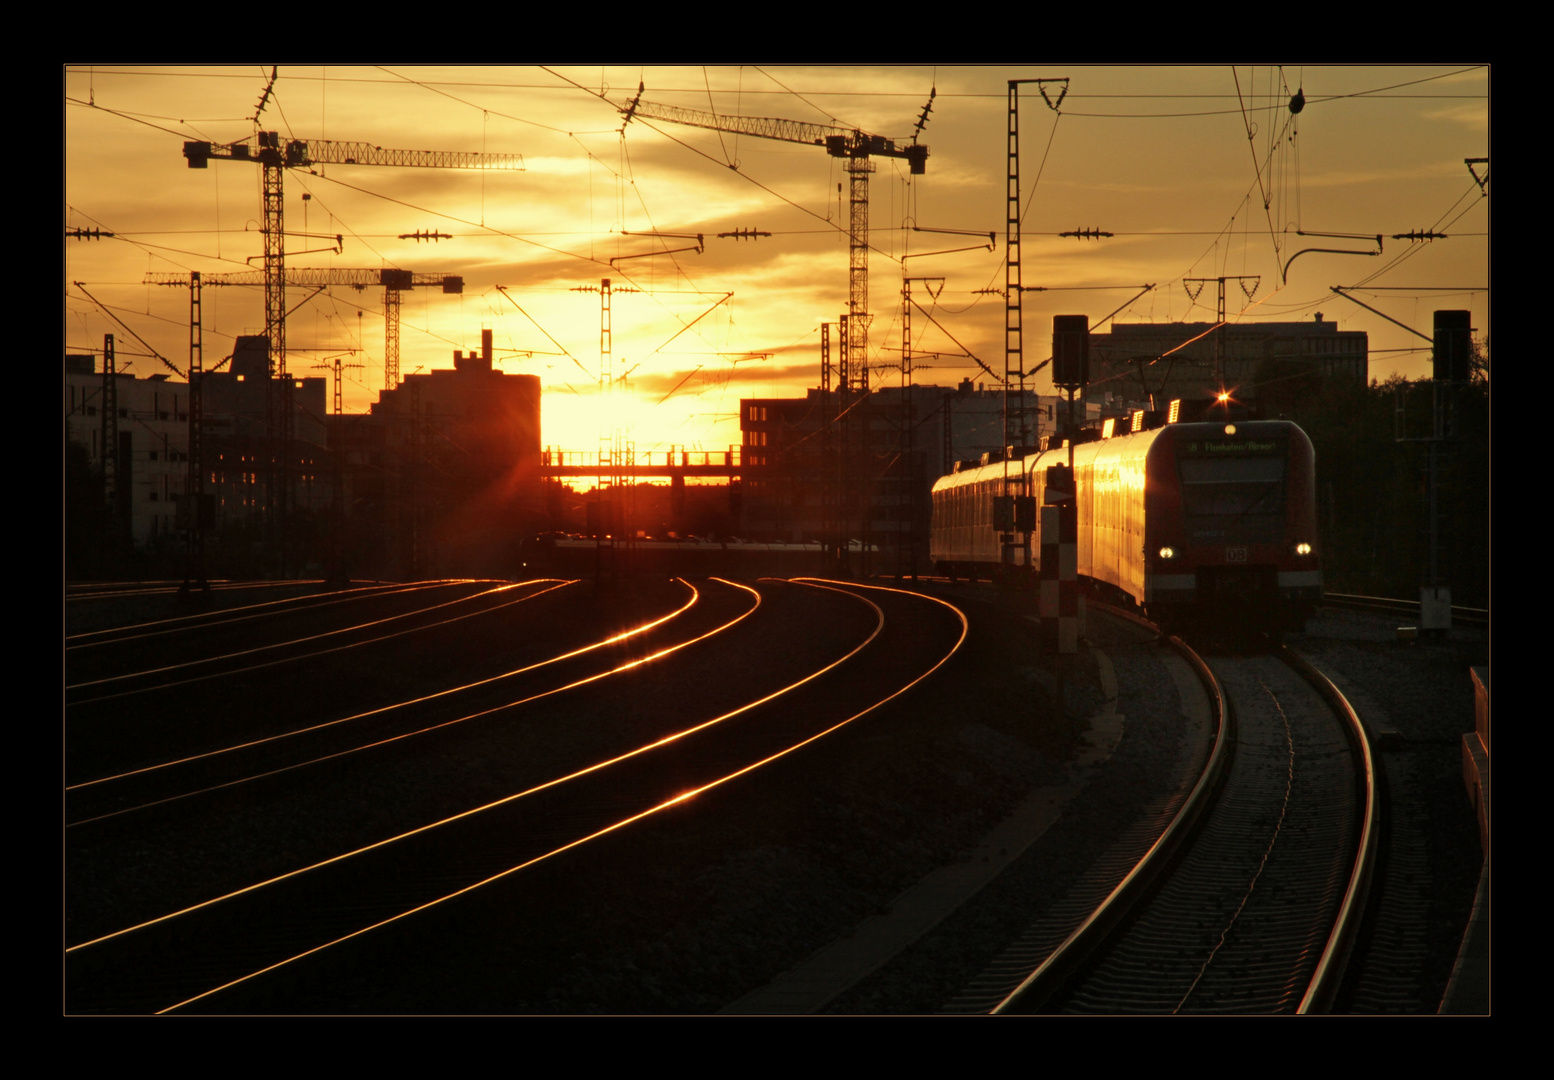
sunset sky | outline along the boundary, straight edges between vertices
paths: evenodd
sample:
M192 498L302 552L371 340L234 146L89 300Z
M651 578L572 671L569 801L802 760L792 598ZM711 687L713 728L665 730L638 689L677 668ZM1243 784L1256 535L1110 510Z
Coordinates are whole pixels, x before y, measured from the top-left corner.
M987 376L967 352L1002 373L1004 312L1003 281L1008 79L1070 79L1056 113L1033 84L1020 89L1023 275L1024 309L1027 366L1048 357L1055 313L1132 322L1212 321L1216 286L1191 295L1184 279L1246 274L1260 280L1226 287L1232 322L1326 319L1370 335L1372 378L1429 373L1427 342L1330 290L1336 285L1427 337L1436 308L1471 309L1477 338L1489 334L1489 200L1463 159L1489 157L1489 68L1482 66L1101 67L1056 64L1037 67L282 67L256 126L270 67L65 67L65 228L113 231L114 238L65 240L65 352L96 352L113 332L121 365L142 376L168 370L73 283L77 282L181 370L188 362L188 290L141 284L147 274L260 270L260 168L240 161L187 169L183 140L235 141L269 129L289 138L364 141L386 148L522 154L525 172L495 172L333 165L286 173L287 267L393 268L463 275L462 297L422 288L403 294L400 375L452 366L452 351L479 349L482 328L493 330L499 368L543 379L543 442L576 450L597 445L601 277L618 289L612 301L614 375L628 374L618 399L637 450L737 445L739 397L799 395L819 382L819 326L846 311L848 290L846 172L821 148L638 119L624 127L618 108L645 82L644 100L729 116L770 117L855 128L909 143L932 90L934 102L918 141L929 148L926 175L910 178L905 161L878 157L870 189L870 363L874 385L899 384L902 276L944 278L936 300L918 283L912 292L937 323L912 312L916 382L946 385ZM297 376L346 353L345 411L365 412L384 385L382 289L336 287L307 302L287 320L288 368ZM236 336L263 332L263 290L229 287L204 290L206 366L229 354ZM1297 252L1314 247L1372 252L1383 235L1380 256ZM1058 236L1078 228L1114 233L1098 240ZM1423 242L1393 236L1427 229L1448 237ZM398 238L415 232L452 234L436 242ZM1306 104L1297 116L1287 106L1298 88ZM772 235L718 239L737 229Z

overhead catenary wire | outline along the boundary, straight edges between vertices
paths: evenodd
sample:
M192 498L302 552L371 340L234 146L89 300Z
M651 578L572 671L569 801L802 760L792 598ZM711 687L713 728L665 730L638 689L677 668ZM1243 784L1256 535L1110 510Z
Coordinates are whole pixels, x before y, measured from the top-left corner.
M860 119L867 123L872 119L860 110L876 107L877 102L892 102L897 98L918 97L917 93L892 93L891 80L880 78L871 79L866 82L849 84L840 78L816 78L811 74L795 74L789 70L752 68L761 79L752 78L750 83L744 83L741 75L736 91L732 67L723 74L711 69L699 72L692 66L683 71L684 78L672 79L675 88L698 93L720 113L761 112L756 107L790 93L801 96L808 102L828 113L856 111ZM471 71L467 73L475 77L465 80L458 78L466 72L453 72L453 80L438 78L445 73L406 68L401 72L386 68L381 71L356 71L348 74L366 76L359 80L351 79L339 80L337 69L330 69L327 78L329 82L354 82L365 89L385 95L390 92L384 88L402 84L406 89L392 92L401 100L423 108L434 107L446 118L450 113L455 117L454 124L461 123L458 111L471 108L482 110L482 117L489 113L492 118L493 139L498 129L497 117L499 110L490 107L504 104L496 95L482 91L481 86L505 87L529 84L553 87L563 92L575 94L575 90L569 85L558 80L550 73L540 74L538 78L524 78L520 71L514 78L502 78L499 72L495 78L481 78L486 73ZM1433 88L1450 90L1444 84L1447 76L1455 74L1465 89L1462 93L1434 95L1443 100L1450 98L1464 100L1476 97L1481 98L1485 77L1468 69L1433 70L1409 74L1411 82L1407 84L1400 78L1369 78L1370 85L1361 85L1345 95L1324 95L1313 93L1309 100L1308 114L1321 103L1336 101L1342 96L1358 101L1369 99L1379 101L1391 95L1399 99L1406 97L1421 98ZM1238 208L1236 219L1228 230L1212 233L1203 230L1181 229L1154 229L1127 231L1126 236L1152 238L1197 234L1206 240L1213 236L1218 237L1219 242L1208 255L1215 263L1214 273L1219 273L1222 268L1228 272L1243 269L1258 270L1256 264L1244 269L1238 265L1249 249L1255 262L1258 257L1258 234L1265 233L1266 227L1260 228L1243 216L1251 209L1249 205L1244 209ZM676 224L669 204L652 185L656 171L645 172L639 167L650 163L646 157L647 141L639 139L629 146L630 156L618 163L614 156L597 146L592 146L593 152L603 154L602 164L607 168L618 169L623 176L632 177L629 168L621 170L620 165L628 165L633 157L637 166L635 179L622 184L621 190L630 185L637 194L636 205L631 202L631 196L627 196L627 221L638 212L634 206L641 204L644 212L651 208L649 218L666 227ZM1217 107L1228 101L1232 107L1224 113L1240 113L1242 101L1234 95L1214 94L1192 95L1148 92L1131 95L1072 94L1064 103L1064 113L1072 113L1077 119L1091 112L1101 115L1113 107L1108 102L1125 102L1131 100L1143 103L1160 102L1167 111L1175 111L1173 102L1188 102L1191 106L1195 98L1212 107ZM1256 72L1256 80L1245 100L1248 111L1241 115L1253 117L1259 124L1259 136L1278 136L1280 127L1271 119L1284 107L1271 105L1263 110L1264 95L1272 93L1278 87L1277 70L1261 65ZM353 237L373 250L392 252L392 243L385 247L375 236L380 232L387 236L387 230L372 227L372 223L361 217L352 207L361 205L361 200L341 199L349 193L343 190L332 195L316 182L306 180L315 195L328 202L328 209L345 213L361 231L352 233ZM1298 185L1288 193L1288 201L1280 201L1285 199L1281 185L1285 171L1296 168L1299 147L1286 142L1277 146L1271 162L1274 172L1263 171L1262 195L1273 197L1273 207L1276 211L1281 205L1294 209L1299 194ZM499 227L520 235L522 240L538 241L554 250L562 250L574 259L580 250L584 256L589 254L584 240L574 231L569 235L558 230L547 230L543 233L514 226L514 221L493 221ZM655 260L648 266L634 264L632 277L621 279L662 283L666 275L683 273L693 280L711 281L700 263L693 266L688 258L670 256L673 263L666 265ZM957 303L953 307L940 304L933 307L935 317L942 323L951 327L962 340L966 340L969 324L976 322L979 328L970 330L972 343L982 341L985 335L979 336L981 319L977 317L964 318L980 300L973 296L968 298L970 303ZM105 93L95 101L110 106L129 105L124 111L136 109L145 114L165 115L179 113L180 107L160 108L153 104L148 107L145 103L148 99L129 101L115 98L116 88L129 80L114 77L106 80L100 73L96 78L96 91ZM556 107L555 115L562 115L561 109L569 108L573 115L566 122L547 125L550 131L564 131L586 149L593 141L586 132L578 139L578 133L591 126L588 117L590 106L579 101L573 104L562 102ZM725 309L730 312L729 334L742 333L749 331L752 305L757 309L770 298L764 296L755 298L748 288L741 286L743 293L737 311L731 304ZM1044 205L1050 203L1052 184L1069 181L1067 158L1055 144L1055 132L1048 132L1051 157L1046 166L1057 169L1052 177L1043 177L1038 189L1049 193L1043 197ZM402 205L413 205L417 203L453 209L456 214L461 207L442 201L440 195L416 197L415 189L382 188L375 183L362 185L400 196ZM1133 308L1118 317L1125 319L1167 317L1166 309L1170 300L1163 291L1161 299L1151 303L1137 302ZM586 77L578 75L578 70L560 69L561 73L600 90L605 79L619 86L622 82L618 69L598 69L597 77L591 72ZM797 236L809 231L843 237L845 227L822 221L813 221L814 229L772 229L775 235ZM297 80L292 77L300 73L297 68L282 73L282 89L290 87L290 96L281 97L287 113L298 108ZM84 115L72 106L70 114L73 122L84 126L88 121L99 128L109 126L128 127L117 118L106 115L83 119ZM563 324L556 322L546 310L535 308L527 297L522 302L557 336L567 340L572 339L558 328ZM812 202L803 198L802 190L784 182L774 182L777 174L768 175L753 167L752 172L761 180L790 195L797 191L800 197L796 203ZM722 341L721 321L703 319L698 329L699 340ZM264 79L254 79L251 66L247 72L236 75L223 74L224 78L240 77L253 84L252 90L243 90L243 105L251 106ZM1039 237L1049 235L1046 231L1031 227L1036 221L1026 215L1036 209L1032 199L1022 210L1022 218L1026 218L1026 227L1020 230L1022 235ZM167 339L160 348L170 356L180 355L174 350L171 335L164 333L159 323L147 336L153 340ZM974 96L957 92L957 87L950 86L937 98L941 105L959 100L970 101ZM83 67L82 76L72 76L74 96L84 101L88 98ZM685 361L683 367L676 361L677 372L669 376L661 386L653 388L660 392L676 379L681 378L694 361ZM1270 305L1244 314L1242 318L1268 320L1276 317ZM741 388L751 372L743 364L729 388L730 394ZM331 117L339 116L339 103L345 98L337 96L336 88L329 87ZM170 250L161 254L171 255L175 263L188 263L196 267L201 264L192 261L193 251L181 257ZM1189 218L1167 214L1160 224L1194 224ZM526 105L518 107L507 106L507 115L521 121L525 119ZM1261 137L1257 140L1258 162L1267 162L1270 154ZM135 81L148 86L155 85L155 73L139 72ZM136 124L132 134L143 142L153 138L142 125ZM873 238L876 251L891 246L876 229ZM81 315L72 314L72 319L90 322L96 320L96 313L90 311ZM1065 146L1078 131L1071 126L1074 120L1065 124ZM1283 308L1288 297L1299 294L1298 290L1293 293L1287 291L1274 301L1274 305ZM795 379L785 367L781 374L776 376L785 386ZM1150 250L1147 243L1136 244L1135 251L1152 257L1156 253ZM779 214L792 222L794 216L786 210L794 203L776 207ZM1161 117L1158 122L1146 121L1141 125L1133 125L1134 130L1143 127L1157 127L1167 121ZM1145 112L1153 105L1145 105L1137 110L1124 105L1119 108L1118 112ZM601 245L599 256L594 262L601 264L612 251ZM732 197L752 204L753 191L742 196L735 190ZM237 109L224 109L219 106L205 108L206 113L229 112L236 113ZM1422 86L1411 85L1421 80L1411 78L1415 74L1437 80L1434 84L1426 80ZM1306 124L1301 137L1321 133L1319 129ZM96 253L83 249L71 258L89 259ZM988 265L980 259L966 258L965 264L973 267ZM1185 122L1177 126L1181 130L1198 130L1201 125ZM846 96L832 97L831 82L848 88L835 92ZM1051 245L1038 241L1039 246L1029 250L1044 254ZM1048 276L1061 281L1064 275L1047 273L1044 266L1039 280ZM686 344L684 336L666 349L666 353ZM756 342L734 340L734 344L747 344L759 350L765 347ZM316 80L314 85L320 85L323 80L317 80L318 73L316 69L305 74L307 78ZM471 122L466 124L478 141L471 145L478 147L480 135ZM1205 263L1185 272L1190 275L1209 269ZM735 94L751 95L744 98L745 109L740 110ZM308 121L299 114L299 124L310 125L317 130L316 120ZM445 217L432 217L427 224L443 221L454 224L453 220ZM526 251L516 252L516 261L528 259L531 253ZM475 231L459 225L459 231L469 239ZM654 152L661 156L665 149L653 138L650 145L659 146ZM1347 79L1347 86L1352 88L1366 79ZM155 242L157 238L144 234L133 239ZM1296 67L1286 68L1291 82L1295 81ZM519 286L529 279L509 280L509 287ZM922 193L926 207L928 197L935 193L926 187ZM1381 270L1382 259L1377 259L1368 270ZM763 250L749 253L751 259L769 254ZM1068 278L1082 280L1095 278L1083 273ZM1458 205L1444 216L1449 218L1464 207ZM479 235L495 237L501 235L486 229ZM671 303L671 314L687 310ZM1386 267L1389 276L1396 276L1397 266ZM1416 227L1421 222L1410 220L1399 224ZM535 249L533 261L538 264L543 256ZM766 372L775 372L781 365L767 365ZM230 92L226 84L212 88L222 92ZM689 394L683 388L680 392L681 400L689 400ZM1284 232L1278 234L1279 244L1287 243ZM229 193L229 182L223 181L221 191ZM1002 95L981 95L988 102ZM223 207L221 214L224 220L232 215ZM666 336L677 327L668 326L661 336ZM700 140L703 146L711 152L710 141ZM487 246L492 248L509 246L487 242ZM762 287L779 284L768 280L762 282ZM735 314L745 326L735 327ZM605 174L595 172L595 184ZM92 280L92 275L88 272L77 275ZM176 124L164 122L167 129L177 128ZM573 157L569 150L563 149L563 157ZM1316 178L1317 173L1307 177L1308 185ZM1184 244L1171 250L1182 250L1192 245ZM1275 213L1275 224L1282 224L1282 219ZM1099 221L1102 226L1112 226L1111 221ZM388 210L387 215L398 216L398 211ZM763 220L754 223L763 227L769 224ZM1374 282L1384 282L1386 277L1375 277ZM730 152L738 152L738 146L730 145ZM691 347L699 349L704 347L699 341ZM1161 244L1158 250L1165 250L1171 245ZM682 315L686 321L697 313ZM264 115L275 116L273 107ZM718 273L727 273L724 267L718 266ZM546 100L559 100L556 95L550 95ZM778 81L766 82L768 74ZM489 257L483 251L480 256L483 261ZM702 379L708 378L712 373L703 372ZM1241 81L1243 89L1248 85L1244 77ZM759 197L755 197L753 205L760 205ZM1415 273L1408 276L1417 278L1425 275ZM825 212L823 206L815 205L815 209ZM1260 189L1248 183L1254 193ZM1428 216L1420 215L1421 221L1428 221ZM1437 251L1437 258L1444 255L1445 251ZM660 321L655 313L651 313L655 322ZM977 348L985 352L985 342ZM1401 254L1388 251L1388 257ZM1289 305L1293 311L1302 305ZM138 299L131 299L131 305L138 304ZM633 358L640 354L633 347ZM1408 105L1408 109L1417 111L1416 106ZM1319 188L1312 186L1312 193L1317 193ZM335 174L344 177L344 169ZM497 303L498 308L505 309L506 305ZM515 327L521 334L526 332L520 327ZM712 153L712 160L718 160L717 154ZM966 87L966 81L962 77L961 86ZM1116 249L1123 249L1123 244L1116 244ZM678 406L678 402L671 401L671 407ZM755 94L765 95L757 101ZM1182 112L1192 112L1193 108L1186 108ZM796 113L801 116L820 114ZM268 74L270 70L267 64L264 74ZM444 231L453 232L452 228L445 227ZM1465 76L1460 73L1465 70L1470 72ZM1186 253L1184 258L1191 258L1191 253ZM1307 305L1317 301L1302 301ZM132 324L137 320L127 316ZM1351 111L1340 107L1339 112ZM189 73L197 78L199 72ZM564 257L550 262L564 261ZM631 85L635 86L636 80L631 79ZM1418 257L1417 253L1405 257ZM181 81L188 85L188 78ZM545 115L537 111L533 115ZM1148 275L1140 274L1141 280ZM372 213L383 214L374 209ZM119 259L125 258L121 251ZM1147 91L1151 87L1140 87ZM779 108L771 112L782 112ZM587 223L579 221L585 228ZM409 227L410 221L402 227ZM606 130L601 124L600 131ZM710 102L708 95L710 82ZM1295 179L1291 171L1290 178ZM1074 222L1063 222L1068 225Z

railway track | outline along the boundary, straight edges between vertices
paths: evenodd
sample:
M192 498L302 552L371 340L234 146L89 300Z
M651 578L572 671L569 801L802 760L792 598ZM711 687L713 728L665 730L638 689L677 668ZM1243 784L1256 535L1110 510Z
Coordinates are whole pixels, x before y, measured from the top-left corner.
M512 584L460 582L371 591L327 599L314 596L279 604L263 604L237 611L136 626L121 631L76 635L67 641L67 706L182 686L189 683L239 674L375 643L511 602L541 583Z
M81 840L70 877L101 879L73 913L67 957L67 1004L71 1011L239 1010L274 1007L277 993L289 1011L323 986L337 987L365 965L376 981L400 976L391 957L409 951L472 892L512 894L526 871L778 760L899 695L940 664L964 640L965 620L944 604L925 635L921 599L815 582L761 587L765 612L788 602L786 621L768 624L756 617L683 650L563 688L499 724L484 725L411 754L397 749L329 779L330 795L314 800L304 822L298 800L317 781L219 803L220 812L131 814L92 841ZM230 881L250 873L238 888L204 888L204 897L137 923L109 928L129 893L190 894L144 875L133 890L103 867L113 851L150 843L165 849L157 864L163 874L212 845L221 836ZM331 804L344 808L367 799L415 825L383 836L382 820L369 813L347 830ZM799 607L816 619L802 642L771 639L772 628L806 620ZM282 850L309 832L320 858ZM279 839L270 857L244 846ZM242 819L242 827L211 830L222 817ZM289 863L288 869L265 876L254 868Z
M1223 724L1219 742L1193 792L1172 815L1168 828L1104 900L992 1012L1222 1013L1323 1011L1331 1001L1358 928L1375 853L1375 775L1363 729L1336 689L1289 649L1275 655L1195 661Z
M1327 607L1358 611L1366 611L1394 615L1400 618L1420 618L1420 606L1418 602L1388 598L1332 593L1324 593L1323 604ZM1489 611L1485 609L1453 605L1451 609L1452 623L1462 626L1488 627Z
M307 604L344 595L365 595L375 591L389 592L409 588L421 588L440 583L408 583L360 582L341 588L319 581L280 581L235 582L211 581L209 590L183 595L180 582L93 583L67 586L65 601L66 630L72 640L99 631L113 633L133 624L142 624L155 619L168 625L183 620L195 620L239 609L291 603ZM170 609L179 613L169 616Z
M579 631L553 625L553 634L503 652L512 667L411 697L331 716L314 708L258 709L262 722L247 726L237 722L231 709L223 710L227 722L217 738L205 732L195 741L169 741L154 755L141 746L136 760L99 765L99 771L67 785L67 821L73 826L178 799L210 795L237 784L264 780L300 769L338 762L346 756L491 715L495 711L600 675L628 661L637 638L660 629L695 606L698 594L687 585L683 593L635 627L578 644ZM525 603L524 616L536 620L557 616L572 594L559 595L568 583L550 582L434 626L446 631L453 622L479 614L512 616L508 608ZM705 616L719 617L717 610L703 610L691 622L705 626ZM499 629L487 620L479 624L486 633ZM446 677L458 675L458 669L443 669ZM380 645L397 635L390 634L375 642ZM97 755L81 754L91 762Z

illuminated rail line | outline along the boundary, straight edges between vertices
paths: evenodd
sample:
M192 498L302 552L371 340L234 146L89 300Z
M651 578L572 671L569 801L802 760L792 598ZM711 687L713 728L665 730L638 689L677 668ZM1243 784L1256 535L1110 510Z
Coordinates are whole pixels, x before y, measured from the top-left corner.
M434 581L400 585L374 585L284 598L233 608L228 608L66 635L66 648L68 652L188 632L195 629L245 622L354 602L364 598L443 587L461 583L457 581Z
M1420 602L1389 598L1333 593L1329 592L1324 594L1323 602L1325 606L1350 610L1367 611L1389 614L1404 618L1420 618ZM1489 621L1489 609L1453 605L1450 609L1452 621L1455 625L1486 627Z
M1332 1003L1363 914L1376 854L1377 799L1373 759L1363 726L1340 692L1308 662L1285 647L1273 657L1206 662L1173 637L1216 704L1220 730L1209 763L1164 834L1097 908L992 1011L1002 1013L1055 1011L1168 1012L1322 1012ZM1311 686L1339 730L1330 737L1291 685L1275 691L1280 665ZM1202 928L1205 913L1231 912L1206 934ZM1257 968L1256 975L1220 979L1223 970ZM1253 683L1274 703L1271 710L1254 702ZM1333 739L1347 743L1348 753L1337 755L1323 745ZM1227 677L1238 685L1229 695L1221 687ZM1107 607L1109 613L1138 621L1136 616ZM1301 890L1315 881L1316 896ZM1302 824L1284 826L1293 814Z
M392 713L496 684L616 645L660 627L690 610L701 599L698 590L682 580L690 595L684 604L664 615L624 631L513 670L418 697L288 731L68 786L67 793L161 771L192 765L225 755L254 749L358 721L385 717ZM132 806L83 817L68 824L73 827L217 791L340 758L499 713L630 670L648 661L664 657L733 626L753 613L757 604L706 632L642 658L588 676L449 719L294 762L172 794L166 794ZM563 582L522 599L534 599L576 582Z
M295 649L342 635L367 631L395 623L424 617L431 612L454 606L473 604L537 582L505 583L470 595L361 623L221 654L66 685L67 693L139 679L148 679L206 665L235 660L284 649ZM517 597L495 606L461 614L440 621L406 628L320 649L311 649L275 659L187 677L155 682L150 685L106 693L82 695L67 700L67 707L137 694L158 692L198 682L235 676L287 663L316 659L320 656L384 642L405 635L423 632L499 609L507 604L522 602L525 597Z
M154 957L163 965L164 933L192 943L206 939L202 927L213 911L261 890L293 890L318 871L388 849L416 844L414 862L424 886L449 879L432 865L439 854L477 836L513 835L513 826L483 818L508 815L534 799L553 799L586 780L594 796L609 790L608 805L621 805L623 790L643 807L609 820L597 819L579 835L541 844L523 858L497 866L489 865L495 851L485 856L486 869L475 874L481 859L458 862L469 883L406 903L406 885L398 880L387 898L374 896L370 903L385 913L363 925L321 935L313 925L314 942L275 953L268 962L232 969L230 977L182 997L158 1011L182 1009L255 978L430 909L668 809L787 756L899 697L941 667L965 642L966 617L951 605L926 597L952 629L935 631L933 645L903 627L901 640L888 647L880 642L887 623L883 610L865 594L872 586L807 580L803 587L847 595L873 609L872 629L848 649L784 685L702 722L667 733L625 752L423 826L175 912L70 946L66 961L86 979L119 961L95 957L105 949L111 954L128 944L132 955ZM888 659L893 685L873 688L861 701L855 677L842 678L838 669L854 670L864 654ZM298 911L314 909L306 899L277 896L264 901L263 911L280 913L283 924L299 919ZM701 775L684 790L656 795L666 776L693 765ZM744 760L737 768L716 768L713 762L728 761L736 746ZM329 895L326 882L314 882L307 895ZM806 704L783 706L802 687ZM567 805L589 802L589 793L580 790ZM461 830L432 844L429 833ZM736 733L729 723L738 717L748 718ZM822 716L816 701L829 703L830 716ZM394 864L403 872L408 856L401 853ZM676 767L666 767L664 755L675 755ZM764 750L748 745L753 738L761 739ZM190 919L199 924L179 930ZM648 663L660 653L633 663ZM242 921L241 911L227 916Z
M182 582L167 581L160 582L88 583L67 586L66 599L71 602L119 598L131 596L166 595L176 594L181 590ZM224 592L285 587L318 587L327 583L321 579L306 580L284 580L251 582L213 581L209 582L214 591Z

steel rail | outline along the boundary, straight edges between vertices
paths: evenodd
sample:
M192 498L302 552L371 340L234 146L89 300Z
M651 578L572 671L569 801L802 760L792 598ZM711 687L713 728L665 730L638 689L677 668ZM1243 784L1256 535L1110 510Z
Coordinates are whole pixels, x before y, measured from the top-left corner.
M559 847L539 853L521 863L487 876L471 884L403 910L236 978L159 1010L165 1012L179 1010L209 996L296 961L436 906L592 840L606 835L725 784L762 766L776 761L869 713L905 693L939 669L965 642L968 630L965 616L955 606L927 597L947 609L960 621L959 634L942 655L914 666L914 670L903 675L901 685L850 716L796 741L728 773L710 778L693 789L655 803L644 810L600 827L588 826L592 831ZM883 611L863 597L854 594L854 598L867 604L876 611L876 626L866 639L845 655L791 685L698 726L669 736L625 756L633 756L677 740L776 698L840 665L873 642L883 627ZM625 757L595 765L587 771L596 771ZM565 777L550 782L549 786L564 782ZM532 791L509 797L508 802ZM467 813L477 813L486 806Z
M1420 611L1419 601L1326 592L1323 597L1323 604L1345 609L1382 612L1417 617ZM1487 626L1489 618L1489 609L1452 605L1451 610L1453 622L1459 622L1465 625Z
M442 608L477 602L520 587L517 583L505 585L424 607L349 626L209 657L66 685L66 692L112 683L126 681L302 645L311 642L423 616ZM144 693L161 691L192 683L233 676L272 666L314 659L327 654L375 644L408 634L419 633L520 602L529 597L505 601L497 607L458 615L433 623L415 626L348 643L262 662L116 692L76 698L67 702L67 707L97 702Z
M1201 819L1225 776L1234 745L1234 723L1217 679L1202 658L1178 637L1169 637L1168 644L1191 666L1208 693L1218 732L1212 752L1193 789L1158 840L1088 918L1026 979L991 1011L993 1015L1037 1011L1051 999L1116 928L1170 862ZM1088 606L1158 631L1154 625L1132 613L1100 602Z
M943 665L964 642L968 631L963 613L939 600L961 619L961 633L947 653L905 685L844 720L780 750L627 817L463 887L246 974L159 1010L158 1014L172 1012L284 966L439 905L684 802L786 756L882 706L912 688ZM781 697L846 663L874 642L884 628L884 612L865 597L847 593L875 610L876 624L864 640L838 658L786 686L728 712L615 757L485 805L227 895L67 949L67 953L98 944L257 889L342 860L515 801L669 745ZM648 657L626 666L631 668L656 658Z
M1298 652L1281 645L1276 656L1312 686L1340 720L1360 766L1356 782L1361 807L1360 835L1344 893L1322 951L1296 1012L1308 1014L1327 1012L1335 998L1365 914L1379 843L1379 810L1374 757L1364 727L1352 706L1332 682ZM993 1012L1034 1012L1058 993L1119 922L1148 883L1133 884L1136 875L1152 879L1169 859L1156 856L1165 839L1164 835L1128 877L1064 944ZM1169 640L1193 665L1201 680L1215 678L1201 659L1176 637ZM1152 624L1132 613L1095 603L1099 609L1152 628ZM1221 697L1219 707L1233 729L1234 712ZM1169 836L1189 811L1186 805L1166 831ZM1188 805L1206 790L1202 777ZM1118 900L1123 903L1123 910L1109 911ZM1132 900L1125 894L1132 887Z
M1330 1008L1342 980L1366 909L1379 843L1378 815L1379 811L1375 764L1371 746L1358 714L1332 681L1304 657L1287 646L1280 646L1279 657L1310 683L1335 711L1345 718L1347 733L1363 765L1363 822L1359 847L1337 918L1297 1014L1324 1013Z
M692 586L692 598L680 608L656 620L590 644L511 671L350 715L182 757L66 786L67 792L91 787L215 757L220 755L278 742L350 722L381 715L498 682L614 644L651 629L682 613L695 603L698 595ZM203 788L198 790L117 811L111 814L69 822L68 827L111 816L115 816L213 789ZM315 762L306 761L231 781L215 786L224 787L270 775ZM502 605L502 607L535 599L575 582L559 581L548 589ZM342 756L338 752L327 757Z
M147 637L177 633L196 628L200 629L283 614L299 610L313 611L323 607L379 596L393 595L402 592L444 587L455 583L439 581L400 586L365 586L332 592L306 594L232 608L155 620L149 622L66 635L66 651L139 640ZM261 611L266 608L283 608L282 610Z
M67 586L66 602L89 601L137 596L178 594L182 588L182 582L128 582ZM299 580L263 581L250 582L209 581L213 592L225 592L272 588L319 586L327 584L322 578Z
M801 685L845 661L875 638L884 622L881 614L881 620L867 640L841 659L802 680L763 698L697 726L670 735L612 758L510 795L399 834L270 878L164 915L67 947L67 954L207 908L213 905L386 846L551 788L633 758L737 715ZM483 715L555 695L653 662L725 630L749 616L762 603L759 594L747 586L723 582L756 594L756 603L736 618L700 636L587 678L476 714ZM463 717L453 723L475 718Z

